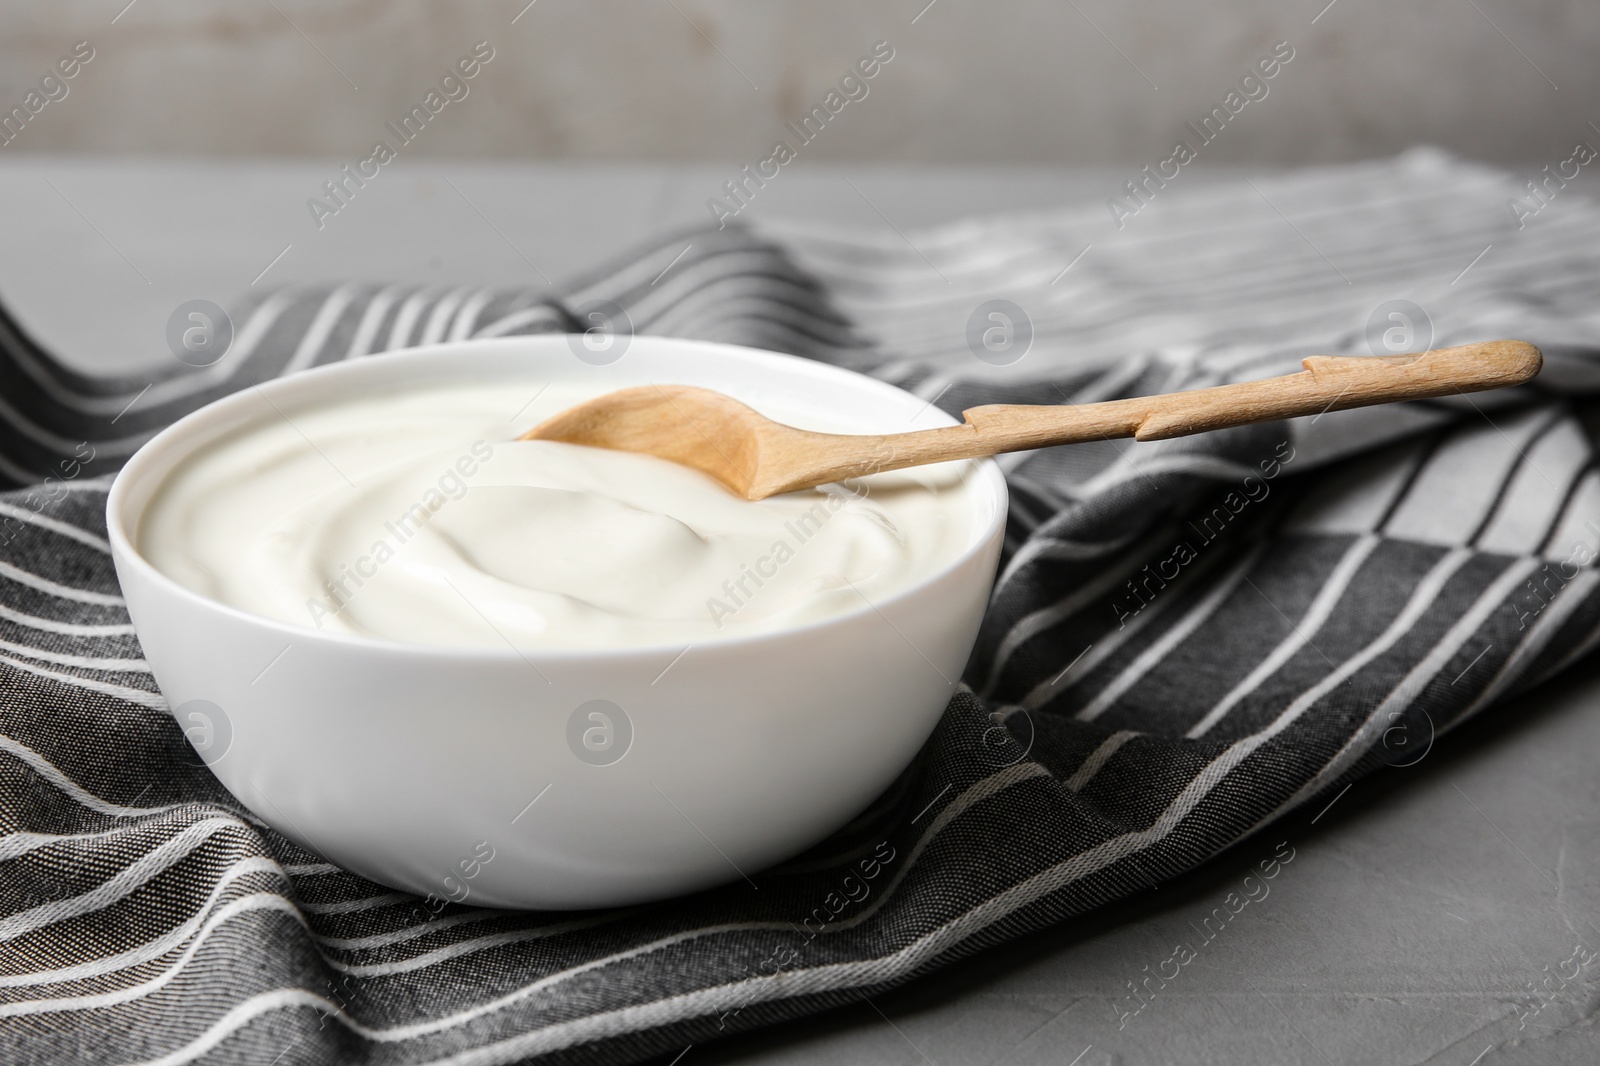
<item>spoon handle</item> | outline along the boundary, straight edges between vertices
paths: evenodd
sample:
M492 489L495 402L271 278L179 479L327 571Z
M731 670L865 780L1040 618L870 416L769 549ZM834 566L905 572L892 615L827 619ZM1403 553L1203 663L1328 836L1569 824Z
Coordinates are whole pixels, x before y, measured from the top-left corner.
M1402 355L1369 357L1309 356L1302 361L1305 369L1297 374L1168 394L1080 405L987 405L966 410L963 416L976 433L950 433L944 438L955 452L946 458L971 457L1068 443L1130 436L1142 441L1159 440L1224 428L1390 402L1442 396L1522 384L1537 374L1543 363L1539 349L1521 341L1500 340Z

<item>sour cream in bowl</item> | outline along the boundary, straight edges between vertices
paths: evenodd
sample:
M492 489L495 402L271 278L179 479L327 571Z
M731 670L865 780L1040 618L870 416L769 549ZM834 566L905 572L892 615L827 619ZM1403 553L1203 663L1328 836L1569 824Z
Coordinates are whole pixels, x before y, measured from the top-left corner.
M950 423L923 399L837 367L731 346L638 336L618 362L599 367L578 359L562 336L456 343L326 367L237 392L179 421L139 450L116 480L107 507L114 561L143 651L180 725L201 714L210 731L201 755L240 802L291 839L364 876L409 891L483 905L576 909L653 900L740 878L804 849L847 821L894 781L932 731L970 651L995 572L1005 512L1005 484L991 461L940 464L750 503L698 473L657 458L514 438L549 415L605 391L655 382L713 387L791 425L841 432L892 432Z

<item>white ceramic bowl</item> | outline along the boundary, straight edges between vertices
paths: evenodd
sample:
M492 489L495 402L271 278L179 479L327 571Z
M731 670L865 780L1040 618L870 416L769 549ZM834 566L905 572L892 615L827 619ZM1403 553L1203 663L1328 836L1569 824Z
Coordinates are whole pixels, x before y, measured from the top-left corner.
M169 470L260 410L246 389L179 420L139 450L117 478L108 500L108 527L115 565L138 637L163 694L217 776L239 800L277 830L332 862L389 886L475 904L533 908L587 908L653 900L735 880L799 852L846 822L893 782L930 735L970 652L994 576L1006 508L1005 482L993 462L979 463L970 478L979 507L970 544L956 561L902 594L816 624L697 647L516 652L419 646L305 629L255 616L200 596L156 571L135 549L140 514ZM753 403L780 396L783 408L815 408L877 432L951 423L923 400L873 379L814 362L725 345L636 336L620 360L601 367L578 359L562 335L448 344L311 370L260 387L283 412L394 384L530 376L618 388L650 382L707 385ZM579 757L587 729L601 753Z

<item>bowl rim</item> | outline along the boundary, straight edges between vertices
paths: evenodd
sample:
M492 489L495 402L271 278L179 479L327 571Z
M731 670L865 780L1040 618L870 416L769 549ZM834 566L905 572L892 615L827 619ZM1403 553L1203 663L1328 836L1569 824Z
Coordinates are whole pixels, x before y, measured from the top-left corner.
M141 577L200 610L218 612L237 621L274 631L289 641L308 640L368 652L492 663L572 663L615 660L680 653L694 647L720 653L767 645L852 622L925 591L967 565L1003 533L1008 511L1008 489L1000 466L991 458L971 459L972 475L994 504L986 521L960 553L914 584L880 600L865 600L859 608L785 628L691 643L644 643L613 647L582 647L502 648L413 643L392 638L303 627L255 613L201 594L163 573L141 554L122 518L132 486L147 475L144 469L175 448L201 424L206 424L248 404L250 394L316 388L307 382L368 375L381 365L402 374L408 364L426 364L442 358L463 359L480 352L568 346L569 334L535 334L442 342L330 363L244 386L190 412L166 426L137 449L116 473L106 500L107 535L117 567L133 567ZM808 358L734 344L641 334L631 337L630 347L641 345L728 357L790 374L832 380L888 398L922 400L913 393L866 374ZM929 401L918 415L940 425L961 424ZM145 507L128 519L135 530Z

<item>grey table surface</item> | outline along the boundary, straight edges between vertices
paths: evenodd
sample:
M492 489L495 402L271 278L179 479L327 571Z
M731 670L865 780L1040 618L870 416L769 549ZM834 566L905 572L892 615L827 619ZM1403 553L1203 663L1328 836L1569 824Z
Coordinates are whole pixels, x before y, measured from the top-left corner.
M1600 1062L1600 958L1563 983L1550 975L1573 968L1574 947L1600 953L1600 664L1590 664L1443 737L1420 763L1359 782L1321 812L1305 812L1177 882L1058 930L985 953L861 1006L687 1051L681 1064L1023 1064L1192 1063L1333 1066L1392 1063L1462 1066ZM188 161L16 156L0 160L0 294L38 338L83 368L136 370L171 358L163 340L167 314L189 298L228 304L249 287L328 279L548 285L611 258L656 231L708 221L705 202L729 175L717 167L507 164L416 160L363 192L363 204L318 232L304 205L338 166L314 161ZM756 219L907 229L980 213L1039 209L1109 195L1123 176L1097 171L819 167L788 174L751 207ZM1132 989L1181 942L1200 943L1195 931L1281 839L1295 852L1264 898L1250 905L1147 1004ZM1191 182L1194 190L1238 173L1217 169Z

